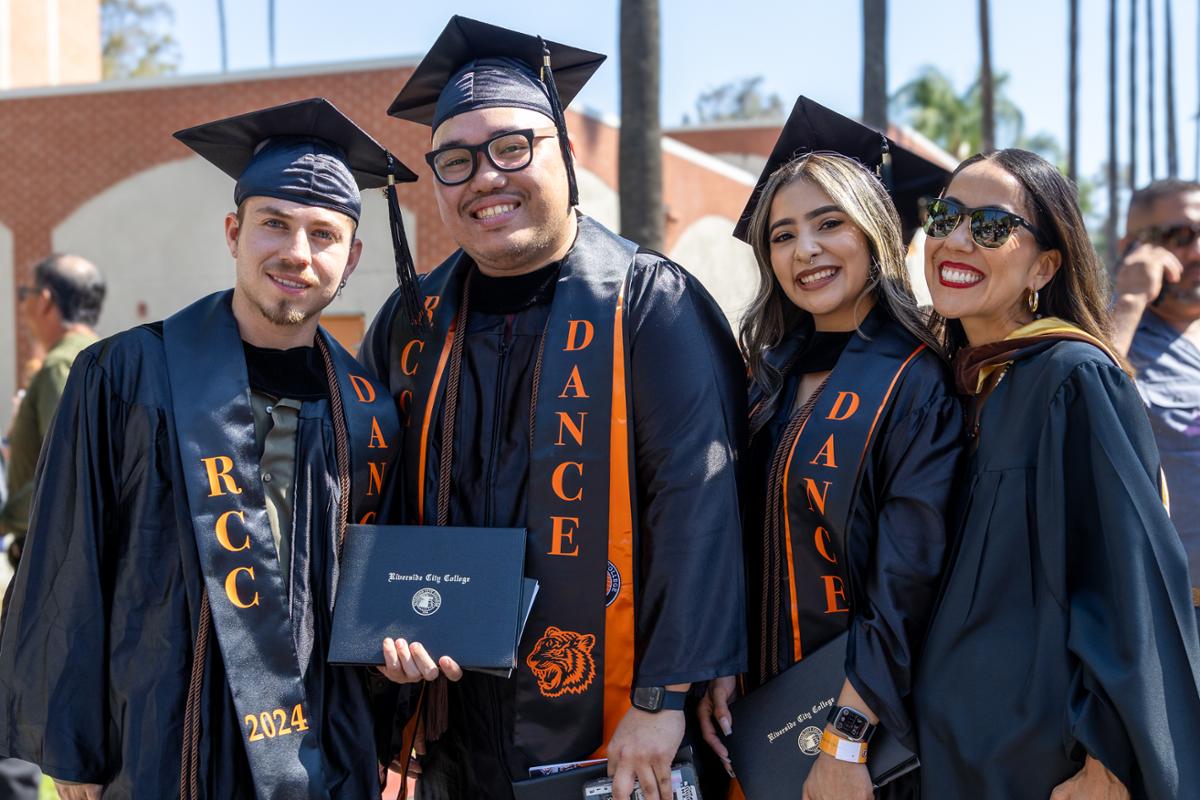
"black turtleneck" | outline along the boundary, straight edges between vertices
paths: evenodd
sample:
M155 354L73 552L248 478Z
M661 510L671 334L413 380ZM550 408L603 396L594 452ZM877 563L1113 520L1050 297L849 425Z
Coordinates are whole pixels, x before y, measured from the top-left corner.
M243 341L249 384L252 389L276 398L288 398L300 401L314 400L328 397L328 385L322 360L315 346L299 347L284 350L260 348Z
M477 269L472 278L471 289L471 299L472 309L486 314L514 314L536 305L549 302L553 297L561 262L554 262L532 272L513 276L495 277L487 275Z

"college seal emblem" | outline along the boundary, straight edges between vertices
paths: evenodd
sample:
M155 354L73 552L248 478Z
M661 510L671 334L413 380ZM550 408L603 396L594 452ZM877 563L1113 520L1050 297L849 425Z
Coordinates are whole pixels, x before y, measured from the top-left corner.
M595 664L592 653L596 640L595 634L582 634L549 626L525 661L537 678L539 691L544 697L553 698L568 694L581 694L589 688L595 676Z
M805 754L811 756L817 755L820 751L820 744L822 737L822 730L815 726L808 726L802 730L798 738L798 745L800 750Z
M417 591L412 598L412 607L415 612L422 616L429 616L433 614L440 608L442 601L441 595L437 590L430 587L426 587Z
M620 573L612 562L608 560L607 564L606 587L606 598L605 603L606 607L610 606L616 599L621 589L622 582Z

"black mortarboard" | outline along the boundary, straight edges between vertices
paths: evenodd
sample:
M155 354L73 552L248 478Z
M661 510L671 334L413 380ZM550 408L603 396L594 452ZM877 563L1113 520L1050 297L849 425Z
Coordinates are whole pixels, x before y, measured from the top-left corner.
M386 188L398 279L415 320L421 316L417 278L404 231L394 184L417 181L417 176L325 98L314 98L262 109L177 131L173 136L236 180L234 199L237 206L250 196L267 196L342 212L358 222L361 212L361 189Z
M819 151L834 152L855 159L878 175L894 201L901 220L904 239L908 241L920 222L921 198L937 194L944 186L950 174L948 170L902 147L881 133L802 96L797 101L785 124L734 231L735 238L746 242L749 224L766 183L776 170L803 154Z
M528 108L550 116L558 128L560 144L567 167L572 206L579 201L563 111L605 59L605 55L579 49L456 15L449 22L388 109L389 115L427 125L435 129L448 118L467 111L491 107Z

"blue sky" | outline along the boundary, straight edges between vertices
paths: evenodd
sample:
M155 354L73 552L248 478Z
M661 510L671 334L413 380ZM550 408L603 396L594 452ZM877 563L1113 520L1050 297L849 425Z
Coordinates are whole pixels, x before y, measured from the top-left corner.
M737 78L763 75L765 89L779 94L788 108L799 93L853 116L861 111L861 3L853 0L660 0L663 44L663 123L677 124L702 92ZM419 55L434 41L451 13L459 13L609 54L611 58L575 102L614 114L618 108L617 0L565 0L558 2L458 0L447 4L398 0L277 0L277 65ZM1066 0L995 0L992 4L993 68L1010 73L1009 94L1025 113L1026 133L1047 131L1066 144ZM922 65L934 63L965 89L978 68L976 0L889 0L889 92L913 77ZM1081 173L1098 173L1107 154L1107 2L1081 0ZM1182 175L1194 177L1197 95L1197 1L1173 0L1175 20L1176 107ZM182 73L206 73L220 70L216 0L168 0L175 10L173 31L180 44ZM268 66L266 0L226 0L231 71ZM1120 0L1120 160L1127 160L1128 100L1127 26L1130 0ZM1139 33L1142 62L1139 72L1139 179L1148 179L1144 6L1147 0L1140 0ZM1164 0L1151 0L1155 6L1159 82L1162 74ZM1164 99L1157 97L1159 173L1165 175Z

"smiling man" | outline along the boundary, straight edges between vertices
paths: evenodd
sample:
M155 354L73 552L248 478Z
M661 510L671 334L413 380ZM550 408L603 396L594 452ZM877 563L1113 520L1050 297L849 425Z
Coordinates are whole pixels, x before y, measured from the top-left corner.
M460 671L455 663L409 642L385 642L386 674L400 682L448 676L425 693L426 747L418 790L420 798L513 798L512 784L540 765L607 757L617 800L628 798L635 777L648 798L670 797L670 762L685 734L684 696L691 685L745 668L744 605L736 464L744 423L744 370L721 310L696 280L675 263L619 237L576 210L578 198L563 110L605 57L455 16L397 97L388 113L432 127L430 162L441 219L460 248L422 282L426 313L418 326L389 301L369 332L362 357L387 376L405 427L403 500L409 522L430 525L525 527L529 532L526 573L541 583L511 680Z
M348 523L376 510L395 443L399 427L387 393L319 325L320 314L355 270L363 244L355 237L363 189L414 177L327 101L316 98L182 130L176 137L237 180L234 211L224 219L225 241L237 269L234 288L201 299L163 322L140 326L90 346L75 361L40 464L26 549L0 649L0 753L39 763L65 798L364 798L380 794L366 673L325 664L341 539Z

